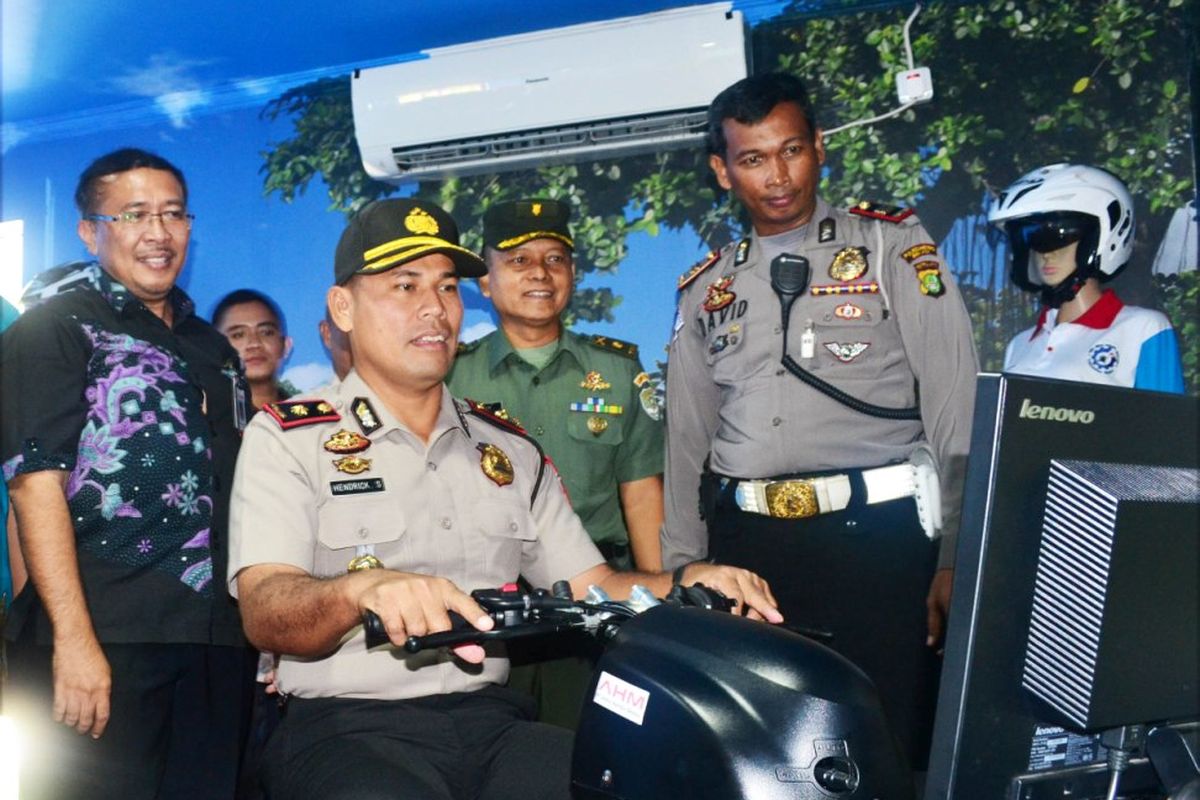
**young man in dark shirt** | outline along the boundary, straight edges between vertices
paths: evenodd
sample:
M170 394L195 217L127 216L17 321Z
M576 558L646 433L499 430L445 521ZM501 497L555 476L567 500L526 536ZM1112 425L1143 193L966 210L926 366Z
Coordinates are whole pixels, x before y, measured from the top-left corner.
M252 677L252 653L245 647L237 611L224 591L228 493L249 398L235 352L218 332L195 315L192 301L175 285L186 257L192 222L183 174L168 161L145 151L125 149L100 157L82 173L75 197L82 217L76 230L98 264L82 267L81 280L27 312L0 337L0 454L31 579L15 603L7 635L13 643L4 712L16 715L33 743L22 780L23 797L232 797Z

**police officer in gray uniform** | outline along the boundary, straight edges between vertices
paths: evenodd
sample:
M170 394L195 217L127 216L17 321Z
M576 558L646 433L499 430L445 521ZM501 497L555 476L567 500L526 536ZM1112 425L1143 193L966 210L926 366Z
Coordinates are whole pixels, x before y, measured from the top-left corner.
M371 203L353 219L339 242L327 303L333 323L348 335L354 366L343 380L303 397L268 405L247 428L235 480L231 518L231 592L240 598L247 635L257 646L282 654L276 677L288 708L264 755L267 795L290 798L567 798L571 733L530 720L530 701L504 688L508 659L475 645L410 655L389 647L367 648L360 621L366 610L377 612L393 642L450 628L449 610L483 630L493 623L465 590L500 586L522 576L538 587L566 577L578 596L593 583L622 598L636 581L663 596L673 580L716 586L756 616L780 620L765 583L747 570L709 565L690 566L684 574L616 573L608 566L573 513L553 467L521 429L451 396L442 382L454 356L463 312L457 281L485 273L480 258L459 246L455 223L441 208L408 198Z
M936 691L938 661L932 647L940 637L949 589L977 366L969 320L956 286L930 238L911 212L864 203L848 212L832 208L815 195L825 149L804 86L791 75L762 75L736 83L717 96L709 110L709 161L722 188L732 190L749 212L754 234L706 258L679 279L679 301L667 372L666 520L662 537L666 567L708 557L754 570L768 578L790 623L819 637L864 668L880 689L889 717L915 768L924 768Z

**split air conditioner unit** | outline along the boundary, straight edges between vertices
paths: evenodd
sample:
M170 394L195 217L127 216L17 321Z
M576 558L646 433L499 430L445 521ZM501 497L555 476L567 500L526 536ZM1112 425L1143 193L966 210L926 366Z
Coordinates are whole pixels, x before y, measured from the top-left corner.
M355 72L352 81L352 104L356 136L366 172L373 178L398 183L457 175L479 174L697 145L703 141L706 108L718 92L748 74L743 17L726 2L537 32L430 50L413 60Z

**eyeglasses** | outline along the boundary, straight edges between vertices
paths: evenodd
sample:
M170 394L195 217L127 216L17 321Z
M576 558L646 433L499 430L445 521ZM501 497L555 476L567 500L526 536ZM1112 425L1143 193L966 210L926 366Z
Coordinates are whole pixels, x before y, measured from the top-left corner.
M114 215L90 214L83 216L86 221L99 221L115 223L129 229L142 229L150 226L152 219L158 218L166 229L180 230L189 229L196 216L181 209L172 209L161 212L150 212L142 210L127 210Z

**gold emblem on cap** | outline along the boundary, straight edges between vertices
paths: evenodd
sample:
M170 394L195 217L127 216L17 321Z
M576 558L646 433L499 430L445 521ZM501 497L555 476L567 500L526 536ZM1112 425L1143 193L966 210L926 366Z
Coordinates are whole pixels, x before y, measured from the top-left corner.
M414 234L423 235L435 235L439 233L439 227L435 219L427 212L420 208L414 208L409 213L404 222L405 228Z
M603 380L602 376L596 371L589 371L580 385L583 388L589 390L601 390L611 388L611 384Z
M486 443L478 443L477 448L481 454L480 465L483 472L487 477L499 486L504 486L512 483L514 479L513 465L507 455L499 448L494 445Z
M830 277L843 282L855 280L864 274L868 269L865 247L846 247L836 253L828 270Z
M595 436L601 435L607 428L609 423L605 417L597 416L592 416L587 421L587 426L590 432Z
M536 202L531 204L531 211L534 216L540 216L542 209L542 204Z
M360 474L370 469L372 463L370 459L355 455L348 455L333 461L334 466L338 471L353 475Z
M365 450L370 447L372 441L357 433L343 429L340 429L324 442L324 448L327 452L348 454L357 453Z
M347 572L351 572L382 568L385 566L376 556L369 554L357 556L348 563Z

